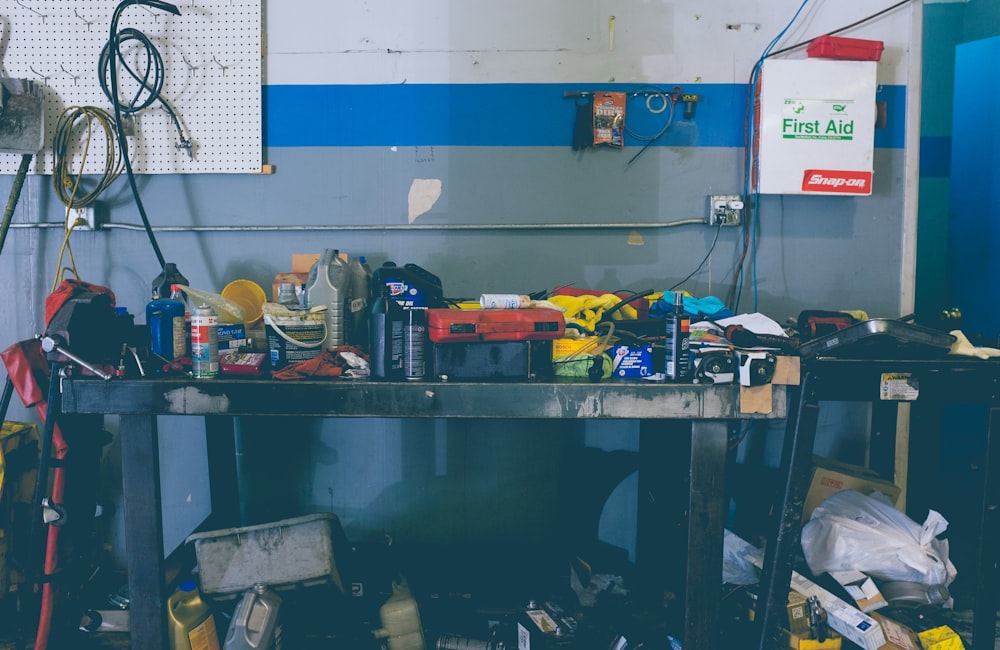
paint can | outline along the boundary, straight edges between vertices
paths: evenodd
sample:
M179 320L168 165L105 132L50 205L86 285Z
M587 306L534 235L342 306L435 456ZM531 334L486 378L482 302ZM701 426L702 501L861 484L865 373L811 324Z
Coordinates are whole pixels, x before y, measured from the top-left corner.
M263 311L263 315L266 331L266 337L270 356L271 368L277 370L289 364L311 359L321 354L326 332L325 310L293 310L276 303L265 303Z
M192 375L197 378L209 378L217 376L219 372L218 333L218 317L214 310L208 305L199 305L191 313Z

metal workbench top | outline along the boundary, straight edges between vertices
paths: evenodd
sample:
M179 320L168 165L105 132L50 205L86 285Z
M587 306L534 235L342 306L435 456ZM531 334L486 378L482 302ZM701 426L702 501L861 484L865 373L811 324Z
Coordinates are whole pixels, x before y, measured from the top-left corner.
M161 414L184 415L293 415L327 417L455 418L686 419L782 418L786 416L785 386L773 385L772 412L764 414L741 413L739 385L704 385L633 381L610 381L595 383L580 381L496 382L383 382L333 379L285 381L220 377L211 379L172 378L158 379L63 379L62 410L67 413Z

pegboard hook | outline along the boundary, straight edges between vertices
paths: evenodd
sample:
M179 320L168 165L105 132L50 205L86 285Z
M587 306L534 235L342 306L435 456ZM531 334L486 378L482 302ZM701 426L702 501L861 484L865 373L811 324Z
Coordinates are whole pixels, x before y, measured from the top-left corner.
M66 69L64 65L60 62L60 68L62 72L71 77L73 80L74 85L76 85L80 75L75 75L70 71Z
M214 54L213 54L212 58L213 62L217 64L222 70L224 77L229 66L225 65L219 61L218 60Z
M141 3L137 3L140 7L149 13L154 17L154 22L158 23L159 13L154 11L148 7Z
M186 56L182 53L181 56L182 61L191 71L196 70L197 70L199 66L194 65L187 60Z
M37 76L41 78L46 85L48 85L48 81L51 77L38 71L33 68L33 66L29 65L29 69Z
M28 10L37 15L41 17L43 24L47 16L39 11L33 8L26 5L20 0L15 0L15 3L23 8Z
M85 23L89 32L93 21L89 20L84 17L79 13L78 9L74 8L74 15L79 19Z

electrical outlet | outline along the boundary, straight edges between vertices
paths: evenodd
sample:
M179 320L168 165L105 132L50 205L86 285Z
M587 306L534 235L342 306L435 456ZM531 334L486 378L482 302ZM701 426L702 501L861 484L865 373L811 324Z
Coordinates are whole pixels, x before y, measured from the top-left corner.
M707 222L709 226L737 226L742 224L744 204L741 196L737 195L711 195L709 198L709 213Z
M83 207L70 209L67 215L67 228L79 231L85 230L92 231L96 229L95 209L93 205Z

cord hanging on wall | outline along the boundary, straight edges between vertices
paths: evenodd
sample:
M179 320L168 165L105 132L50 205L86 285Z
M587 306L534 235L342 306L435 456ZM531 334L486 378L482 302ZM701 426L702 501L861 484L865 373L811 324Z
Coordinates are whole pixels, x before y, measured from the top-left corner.
M161 92L177 116L184 139L193 142L189 148L178 135L178 125L166 110L143 111L141 119L124 118L141 137L132 141L131 160L136 173L260 173L263 156L261 53L262 0L242 0L236 3L176 0L181 14L169 14L139 5L128 10L128 26L145 34L161 52L165 80ZM51 143L60 112L68 106L99 106L111 110L94 66L108 38L109 19L117 3L106 0L15 0L1 12L10 29L4 33L3 72L14 78L29 78L45 86L45 142ZM31 172L51 175L55 159L47 145L35 157ZM17 160L0 156L0 174L13 174L17 169ZM134 94L130 75L122 73L124 96ZM102 169L91 160L85 174L100 174ZM141 50L132 42L137 57Z

